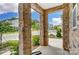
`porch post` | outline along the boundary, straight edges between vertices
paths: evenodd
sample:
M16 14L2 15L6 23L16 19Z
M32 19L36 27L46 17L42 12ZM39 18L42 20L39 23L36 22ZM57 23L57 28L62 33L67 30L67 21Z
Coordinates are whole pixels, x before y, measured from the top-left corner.
M70 51L69 50L69 42L70 44L69 39L69 27L70 15L69 17L70 8L68 3L67 2L64 6L63 15L63 46L64 50Z
M20 40L19 45L19 54L24 55L30 55L31 53L31 7L30 3L20 3L19 6L19 27L20 25L19 29L20 27L19 35L20 33L19 38L19 42Z
M44 28L43 21L44 19L43 14L40 14L40 45L43 46L44 44Z
M41 22L40 20L41 26L40 25L41 29L41 31L40 29L41 33L41 45L43 46L47 46L48 44L48 14L44 11L42 15L41 16Z

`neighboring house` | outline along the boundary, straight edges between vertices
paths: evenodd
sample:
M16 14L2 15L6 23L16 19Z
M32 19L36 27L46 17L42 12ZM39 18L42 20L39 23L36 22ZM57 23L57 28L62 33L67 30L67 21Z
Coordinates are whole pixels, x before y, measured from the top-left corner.
M9 21L11 22L12 26L17 27L19 27L19 19L17 19Z
M18 27L19 27L19 19L17 18L11 19L13 18L6 20L3 21L11 23L11 26Z

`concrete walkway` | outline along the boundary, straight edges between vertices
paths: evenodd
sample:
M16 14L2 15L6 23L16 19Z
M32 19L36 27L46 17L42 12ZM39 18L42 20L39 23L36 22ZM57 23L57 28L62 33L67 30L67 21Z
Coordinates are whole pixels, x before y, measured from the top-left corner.
M6 53L0 54L3 55L10 55L12 53L9 51L4 52Z
M38 48L32 51L33 52L37 51L41 51L43 53L40 55L68 55L70 54L66 51L65 51L62 49L50 46L39 46Z
M49 38L48 45L59 48L63 49L63 39L61 37L60 39L54 38Z

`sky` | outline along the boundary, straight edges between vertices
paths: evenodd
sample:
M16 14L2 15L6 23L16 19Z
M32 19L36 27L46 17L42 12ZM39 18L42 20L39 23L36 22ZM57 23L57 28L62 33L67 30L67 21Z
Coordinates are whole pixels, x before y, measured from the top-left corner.
M31 16L32 20L38 20L39 22L40 18L40 14L36 11L32 9L31 10Z
M62 18L61 17L63 13L63 12L64 11L61 10L48 14L48 23L54 25L58 25L62 23ZM32 20L40 20L40 14L36 11L32 9L31 10L31 14L32 12L31 16Z
M53 13L48 14L48 23L54 25L58 25L62 23L62 20L63 10L58 10L60 11L57 11Z
M8 19L14 17L18 17L18 4L12 3L0 3L0 20L3 20Z
M0 21L3 20L8 19L14 17L18 17L18 4L12 3L0 3ZM55 25L61 23L61 17L63 12L61 11L56 11L56 12L48 14L48 23L51 24ZM40 14L34 10L32 8L31 11L31 16L32 20L40 20Z

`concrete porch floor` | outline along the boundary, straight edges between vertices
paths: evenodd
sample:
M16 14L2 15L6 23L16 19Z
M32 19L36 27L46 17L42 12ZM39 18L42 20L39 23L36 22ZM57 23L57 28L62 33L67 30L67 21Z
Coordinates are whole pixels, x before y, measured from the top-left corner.
M50 46L39 46L39 47L32 51L33 52L37 51L41 51L42 53L42 55L68 55L70 54L66 51L60 48L58 48Z

